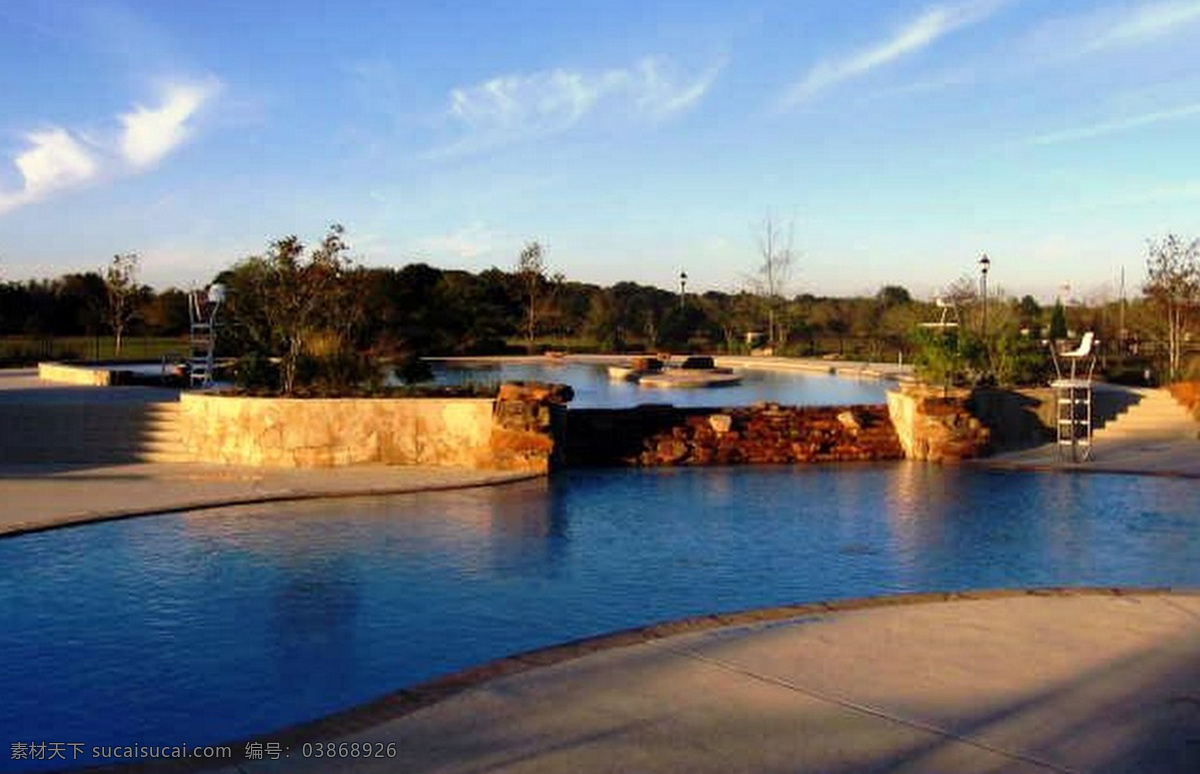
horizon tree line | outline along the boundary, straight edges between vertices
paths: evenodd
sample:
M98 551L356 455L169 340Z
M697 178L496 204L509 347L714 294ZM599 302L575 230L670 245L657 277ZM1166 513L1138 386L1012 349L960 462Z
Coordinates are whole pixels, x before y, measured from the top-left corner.
M626 280L605 286L573 281L550 271L547 250L538 241L527 242L509 270L494 267L478 272L440 269L420 262L397 268L364 267L351 262L343 228L335 225L305 261L303 244L294 236L273 241L263 255L243 259L214 277L230 288L224 348L228 354L247 351L285 353L291 369L308 348L347 359L354 352L378 356L492 354L541 348L578 348L610 351L699 350L729 353L748 351L745 333L766 329L770 346L778 354L886 359L911 358L921 346L913 337L920 323L937 318L933 303L917 300L901 285L885 285L872 297L832 297L803 293L787 296L786 285L794 263L791 229L765 218L758 247L760 261L743 290L690 293L684 300L675 292ZM997 290L989 291L988 362L1001 363L1012 354L1003 342L1024 330L1026 338L1065 335L1064 326L1092 330L1111 343L1124 338L1116 319L1120 317L1144 354L1158 354L1154 343L1161 339L1162 372L1172 379L1185 375L1192 313L1200 303L1200 241L1171 236L1148 244L1148 279L1142 296L1118 310L1119 300L1048 311L1028 295L1016 300ZM98 336L107 330L119 341L130 335L176 337L187 335L187 293L174 287L158 292L138 282L139 256L129 253L116 255L103 271L67 274L57 278L0 283L0 337ZM974 326L980 304L975 283L966 276L945 289ZM296 332L280 337L277 332L291 323Z

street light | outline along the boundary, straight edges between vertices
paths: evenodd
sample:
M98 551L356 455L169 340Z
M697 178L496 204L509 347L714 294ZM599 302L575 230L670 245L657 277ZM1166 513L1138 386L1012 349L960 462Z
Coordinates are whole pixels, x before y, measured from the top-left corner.
M687 276L686 272L682 271L679 276L680 282L680 310L684 310L686 288Z
M982 327L985 337L987 332L987 277L991 261L985 252L978 262L980 266L981 274L982 315Z

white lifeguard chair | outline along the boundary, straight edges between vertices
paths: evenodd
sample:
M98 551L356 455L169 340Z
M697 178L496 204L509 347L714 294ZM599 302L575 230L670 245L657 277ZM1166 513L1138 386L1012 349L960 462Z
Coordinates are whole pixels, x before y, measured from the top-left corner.
M1085 461L1091 458L1093 437L1092 418L1093 397L1092 380L1096 361L1095 350L1099 342L1092 331L1087 331L1076 349L1060 353L1051 345L1051 352L1057 377L1050 385L1055 389L1057 442L1060 459L1069 455L1071 462Z
M210 387L213 382L215 342L216 344L217 313L226 296L225 286L215 282L205 291L195 291L189 294L190 342L190 352L188 360L189 383L193 387Z

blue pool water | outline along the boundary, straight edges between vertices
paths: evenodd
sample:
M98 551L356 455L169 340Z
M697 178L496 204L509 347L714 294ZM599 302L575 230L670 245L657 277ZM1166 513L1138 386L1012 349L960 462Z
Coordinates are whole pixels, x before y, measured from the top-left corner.
M842 378L819 372L776 372L745 369L736 371L743 377L741 383L733 386L704 388L665 389L608 379L606 366L596 364L549 361L537 363L480 363L467 367L460 363L434 363L436 381L445 384L494 384L514 380L548 381L569 384L574 388L575 397L569 405L573 408L623 408L645 403L669 403L682 407L741 406L766 401L789 405L828 405L881 404L886 402L885 393L892 383L873 379Z
M1200 586L1200 482L1156 478L1003 473L902 463L858 466L571 472L558 479L467 491L220 509L83 526L0 540L0 769L18 769L7 753L12 740L99 744L197 744L248 737L356 704L392 690L510 653L664 619L807 601L908 591L1056 585Z

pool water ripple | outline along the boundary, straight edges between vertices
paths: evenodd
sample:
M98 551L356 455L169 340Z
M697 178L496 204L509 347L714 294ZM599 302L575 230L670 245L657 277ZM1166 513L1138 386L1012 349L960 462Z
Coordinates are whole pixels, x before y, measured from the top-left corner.
M897 592L1057 585L1200 586L1200 482L1154 478L1003 473L903 463L844 466L572 472L554 480L454 492L230 508L91 525L0 539L0 740L79 742L87 745L211 743L256 735L352 706L392 690L511 653L652 622L723 611ZM0 750L0 769L21 770Z

